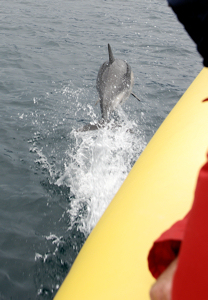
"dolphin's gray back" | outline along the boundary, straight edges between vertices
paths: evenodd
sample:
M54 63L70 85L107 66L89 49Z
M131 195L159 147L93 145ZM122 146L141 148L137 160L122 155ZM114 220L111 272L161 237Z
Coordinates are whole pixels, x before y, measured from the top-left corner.
M133 84L133 74L129 65L125 61L117 59L114 59L112 52L110 47L109 56L109 61L107 61L100 67L97 78L97 84L96 86L99 94L101 111L103 119L108 119L110 114L118 105L123 103L129 96L131 92Z

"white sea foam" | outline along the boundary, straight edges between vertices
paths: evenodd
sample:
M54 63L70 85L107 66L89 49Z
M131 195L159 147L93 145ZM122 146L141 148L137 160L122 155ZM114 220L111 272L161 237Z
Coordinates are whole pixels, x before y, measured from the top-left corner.
M76 143L75 149L67 151L67 158L65 164L65 171L55 183L59 186L68 186L73 194L70 207L67 212L71 221L71 228L75 223L81 231L88 234L96 224L128 174L134 162L144 148L145 144L134 122L130 121L123 115L123 119L119 122L119 126L115 126L114 120L107 126L95 131L82 132L72 131L71 135L75 139Z
M39 125L32 141L31 152L35 152L37 156L35 163L48 173L48 182L51 186L48 188L53 189L57 186L61 189L65 186L69 188L70 192L67 199L67 203L68 207L63 214L64 217L68 216L69 230L75 226L81 231L88 235L96 224L125 179L134 163L137 159L145 146L145 139L138 126L133 120L129 120L121 107L112 120L107 126L94 131L83 132L72 130L70 134L66 133L65 126L58 130L66 138L62 140L53 132L54 126L60 126L60 119L66 118L62 114L69 101L74 103L74 113L78 121L83 114L86 119L96 122L99 118L96 112L98 108L87 103L84 104L79 101L83 98L89 99L91 90L81 89L75 90L67 86L55 91L63 96L64 100L58 103L64 106L52 117L53 123L39 124L39 115L43 112L37 112L33 119L37 120ZM48 143L41 142L44 138Z

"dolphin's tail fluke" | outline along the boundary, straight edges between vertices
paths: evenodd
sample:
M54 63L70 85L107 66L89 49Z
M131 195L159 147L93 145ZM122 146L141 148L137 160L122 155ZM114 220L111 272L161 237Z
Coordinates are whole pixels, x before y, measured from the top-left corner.
M107 125L108 121L106 121L103 119L100 120L96 123L90 123L85 125L81 128L78 129L77 132L81 132L92 131L102 128L106 125Z
M112 52L110 44L108 44L109 60L109 63L112 64L115 60L115 59Z

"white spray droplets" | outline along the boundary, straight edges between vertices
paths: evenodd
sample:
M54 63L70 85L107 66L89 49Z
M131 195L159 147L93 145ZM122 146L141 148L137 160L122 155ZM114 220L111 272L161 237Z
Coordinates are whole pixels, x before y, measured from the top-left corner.
M65 185L69 187L74 196L72 200L68 212L71 222L71 228L74 224L84 233L89 234L92 229L96 224L103 213L123 182L131 168L133 163L144 148L144 142L138 136L138 132L133 132L136 128L132 121L125 120L122 125L115 127L115 122L111 122L107 127L95 131L81 132L72 131L72 134L76 141L76 148L74 152L68 151L68 160L65 164L65 172L56 182L57 186Z

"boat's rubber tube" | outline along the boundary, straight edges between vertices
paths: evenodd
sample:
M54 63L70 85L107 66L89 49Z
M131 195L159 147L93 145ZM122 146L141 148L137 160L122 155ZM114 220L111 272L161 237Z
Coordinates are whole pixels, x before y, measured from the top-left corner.
M84 245L64 282L56 295L55 300L137 300L149 300L149 289L154 280L148 271L147 260L148 252L154 240L167 228L174 222L184 216L191 206L197 177L199 169L206 160L206 152L208 148L208 101L201 102L208 97L208 69L204 68L159 128L134 166L120 189Z

